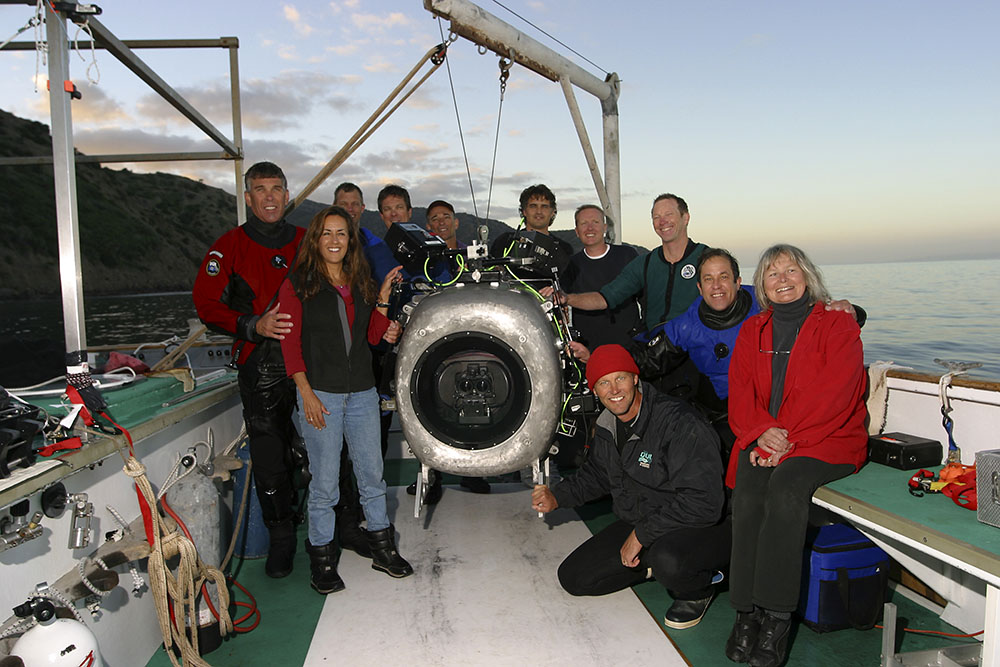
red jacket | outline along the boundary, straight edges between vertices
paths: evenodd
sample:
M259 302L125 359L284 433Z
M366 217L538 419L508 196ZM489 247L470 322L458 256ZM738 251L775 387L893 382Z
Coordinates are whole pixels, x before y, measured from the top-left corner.
M767 408L770 400L772 355L759 352L772 348L771 311L755 315L744 322L736 342L729 369L729 423L737 437L728 465L726 483L732 488L734 481L738 456L771 426L786 429L794 448L784 457L805 456L836 464L851 463L858 469L865 463L867 449L866 408L863 397L866 385L860 329L854 317L842 311L826 311L824 303L816 304L802 325L790 354L778 418L772 418Z
M200 319L214 331L234 336L233 353L241 347L238 362L242 365L256 345L264 339L253 330L256 322L271 303L295 259L296 251L305 230L282 222L273 224L287 225L287 230L274 239L253 238L249 227L242 225L226 232L214 243L204 258L193 287L193 299Z

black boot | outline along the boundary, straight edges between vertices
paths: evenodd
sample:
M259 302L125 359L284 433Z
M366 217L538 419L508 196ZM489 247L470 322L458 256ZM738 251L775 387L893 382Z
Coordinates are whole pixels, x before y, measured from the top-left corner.
M342 520L338 513L337 524L337 533L340 544L342 548L354 551L360 556L366 558L372 558L372 553L369 545L368 536L368 531L358 525L357 518L347 518Z
M748 656L748 663L754 667L779 667L784 664L788 654L788 642L791 624L791 618L781 618L765 610L760 613L761 620L757 639Z
M295 527L290 517L285 521L275 525L267 524L270 541L267 558L265 564L265 573L272 578L282 578L287 576L292 572L294 556L296 549L296 542Z
M269 487L258 488L258 495L265 524L269 530L270 543L265 568L266 575L273 578L284 578L292 572L296 545L295 526L293 521L292 492L290 484L286 482Z
M748 612L737 611L737 617L725 647L725 655L729 660L739 663L747 662L750 653L756 643L757 638L760 627L760 611L756 609Z
M395 545L394 534L394 528L391 524L388 528L377 531L368 531L367 534L372 555L372 569L380 570L395 578L402 578L412 574L413 570L409 563L399 555Z
M337 571L340 553L334 542L318 547L311 545L307 539L306 544L306 550L309 555L311 572L310 581L311 587L319 593L325 595L343 590L346 586Z

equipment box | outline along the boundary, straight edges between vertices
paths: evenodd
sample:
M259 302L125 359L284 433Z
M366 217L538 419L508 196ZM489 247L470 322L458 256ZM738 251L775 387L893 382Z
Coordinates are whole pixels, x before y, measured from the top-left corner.
M1000 527L1000 450L977 451L975 455L976 473L976 491L978 498L977 517L980 522L996 527Z
M940 442L902 433L893 432L869 437L868 446L868 460L877 463L904 470L908 470L941 465L943 457L943 450Z
M886 597L889 565L889 556L860 532L847 524L833 524L810 529L811 540L807 539L799 611L805 624L817 633L850 628L863 630L872 628L881 616Z

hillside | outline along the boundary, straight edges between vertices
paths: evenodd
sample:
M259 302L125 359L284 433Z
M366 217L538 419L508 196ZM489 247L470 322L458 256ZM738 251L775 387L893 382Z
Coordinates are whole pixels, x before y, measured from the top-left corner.
M235 198L231 193L182 177L163 173L143 174L105 168L93 163L77 163L77 195L84 290L89 294L116 294L189 290L203 255L212 242L235 222ZM0 300L58 295L59 289L56 209L51 165L0 166L0 178L5 185L0 209ZM51 142L48 125L23 119L0 110L0 157L51 155ZM289 216L292 222L303 226L325 204L307 200ZM478 222L471 214L459 213L459 239L468 243L475 235ZM376 211L366 210L361 223L381 238L385 229ZM489 219L490 239L511 228L507 224ZM571 231L555 232L579 250L581 244ZM426 222L425 208L414 207L413 222L422 225ZM369 207L374 209L376 192L368 193Z

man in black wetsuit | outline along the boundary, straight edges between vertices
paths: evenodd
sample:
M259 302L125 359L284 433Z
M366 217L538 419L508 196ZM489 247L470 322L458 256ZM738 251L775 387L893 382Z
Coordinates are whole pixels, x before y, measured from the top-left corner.
M286 177L278 166L268 161L251 166L245 176L245 200L251 211L246 224L229 230L214 243L204 258L193 287L193 299L200 318L212 330L234 336L233 355L239 369L239 385L253 468L253 475L264 520L270 534L270 544L265 570L269 577L279 578L291 573L296 544L295 528L293 520L292 443L296 435L291 419L296 403L294 383L287 377L279 342L290 330L289 315L281 311L276 295L294 260L304 229L290 224L284 219L284 211L289 199Z
M556 197L545 184L535 184L523 190L519 198L519 211L525 225L525 231L533 232L550 237L554 243L555 249L554 262L561 275L568 265L573 250L570 244L556 237L549 232L557 213ZM491 244L491 254L495 257L503 257L515 237L515 232L504 232ZM519 269L518 274L536 273Z

